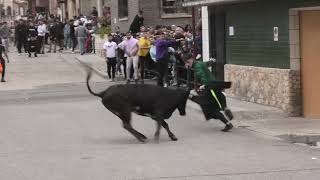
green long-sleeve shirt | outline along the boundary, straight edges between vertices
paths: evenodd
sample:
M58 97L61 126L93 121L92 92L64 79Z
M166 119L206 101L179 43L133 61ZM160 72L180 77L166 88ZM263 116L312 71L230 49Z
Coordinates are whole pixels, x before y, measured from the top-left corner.
M211 83L215 81L215 77L213 75L209 70L206 62L195 61L193 64L194 71L196 75L196 77L202 84L206 86L210 86Z

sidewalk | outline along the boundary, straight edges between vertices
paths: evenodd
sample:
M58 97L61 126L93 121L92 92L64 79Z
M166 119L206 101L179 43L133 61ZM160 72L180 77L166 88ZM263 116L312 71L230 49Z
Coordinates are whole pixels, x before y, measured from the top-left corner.
M40 86L48 85L74 83L79 83L85 81L85 74L79 63L76 59L76 57L81 55L75 54L71 54L71 52L59 53L48 53L43 55L41 54L36 58L34 57L28 58L27 54L23 54L19 57L17 53L14 52L9 54L10 59L10 63L7 62L6 83L0 83L0 91L18 90L29 89L35 89ZM90 63L100 67L106 67L105 62L101 59L94 55L86 55L82 57L87 57L90 59ZM105 80L94 76L94 80L100 82Z

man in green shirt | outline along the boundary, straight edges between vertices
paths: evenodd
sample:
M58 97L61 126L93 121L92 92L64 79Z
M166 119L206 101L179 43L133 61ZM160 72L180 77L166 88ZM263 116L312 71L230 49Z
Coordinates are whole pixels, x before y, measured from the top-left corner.
M234 118L233 117L231 110L227 108L226 98L222 90L230 88L231 84L230 82L216 81L212 73L209 71L208 66L209 65L216 62L211 61L207 62L196 61L192 58L192 54L188 53L183 56L186 68L193 68L196 78L202 85L200 89L202 93L199 95L196 93L190 93L194 95L193 97L191 94L191 100L199 104L207 120L209 120L213 118L221 120L226 126L222 131L226 132L230 131L233 127L230 121Z

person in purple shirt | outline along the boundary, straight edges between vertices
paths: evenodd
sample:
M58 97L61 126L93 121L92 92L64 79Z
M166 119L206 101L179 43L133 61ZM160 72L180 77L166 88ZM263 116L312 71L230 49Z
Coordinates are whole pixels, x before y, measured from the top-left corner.
M164 86L163 79L165 78L166 83L168 83L168 70L169 56L168 49L170 46L174 46L180 39L174 40L169 40L165 38L165 34L162 32L158 33L160 34L159 38L157 39L155 43L156 49L156 65L158 73L158 81L157 85L160 86Z

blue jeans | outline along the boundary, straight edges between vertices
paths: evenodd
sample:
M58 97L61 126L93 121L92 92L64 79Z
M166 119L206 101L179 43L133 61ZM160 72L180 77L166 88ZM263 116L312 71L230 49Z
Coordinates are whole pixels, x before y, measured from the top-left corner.
M71 38L70 34L64 34L64 46L65 48L69 48L70 50L71 46Z
M85 39L87 38L83 37L78 37L78 42L81 55L82 54L86 53L85 52Z

